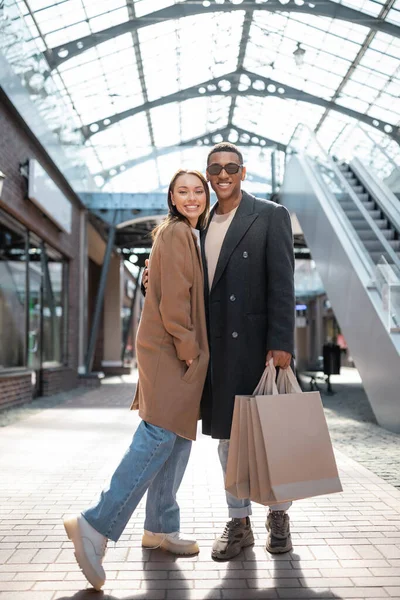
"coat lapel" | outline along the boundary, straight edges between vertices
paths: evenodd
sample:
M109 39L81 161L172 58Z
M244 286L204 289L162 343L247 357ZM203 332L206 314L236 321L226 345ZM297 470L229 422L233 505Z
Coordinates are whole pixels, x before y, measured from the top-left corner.
M202 261L204 278L205 294L205 298L208 298L209 293L208 270L206 257L205 252L205 240L209 227L212 218L216 207L215 203L210 212L210 213L207 225L205 229L201 230L200 235L200 241L201 257Z
M225 237L218 260L212 285L211 292L212 292L222 275L228 263L232 253L251 225L259 215L254 212L254 198L243 190L243 196L235 215ZM203 242L202 246L204 256L203 260L205 261L204 245L204 240L207 233L206 229L203 236ZM212 215L209 216L211 220Z

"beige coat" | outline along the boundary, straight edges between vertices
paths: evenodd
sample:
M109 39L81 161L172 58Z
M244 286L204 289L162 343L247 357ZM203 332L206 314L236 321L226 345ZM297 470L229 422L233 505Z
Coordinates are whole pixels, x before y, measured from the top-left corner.
M199 248L190 227L185 222L175 222L168 226L156 239L150 256L149 273L149 282L136 340L139 380L132 409L138 408L140 417L151 424L167 429L187 439L195 440L200 402L208 366L209 357L204 302L203 274ZM195 359L190 367L186 367L186 359Z

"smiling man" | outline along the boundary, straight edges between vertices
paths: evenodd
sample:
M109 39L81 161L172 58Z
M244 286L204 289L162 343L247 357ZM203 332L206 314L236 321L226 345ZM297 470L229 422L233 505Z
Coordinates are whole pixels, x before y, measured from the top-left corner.
M270 357L274 359L275 367L288 368L294 351L294 317L295 313L293 244L290 216L284 206L257 199L240 188L246 174L241 152L233 144L222 142L209 151L207 163L207 178L218 199L211 213L208 227L201 234L202 255L205 272L205 295L210 354L210 364L201 407L204 433L220 440L218 450L224 473L226 468L235 395L249 394L253 392ZM241 550L254 542L249 516L251 512L251 500L239 500L227 492L226 496L230 518L222 534L213 544L212 557L218 560L228 560L238 555ZM271 506L265 523L268 532L266 548L270 553L284 553L292 549L288 511L290 503Z

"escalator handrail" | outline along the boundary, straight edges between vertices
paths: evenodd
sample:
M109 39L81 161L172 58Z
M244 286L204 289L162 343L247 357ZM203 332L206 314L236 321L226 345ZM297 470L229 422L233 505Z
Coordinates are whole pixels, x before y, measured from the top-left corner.
M354 157L349 164L350 168L354 173L368 192L377 203L387 217L390 222L400 235L400 203L391 190L387 187L383 181L379 180L376 174L367 169L360 159Z
M391 246L363 204L330 155L326 151L320 143L311 129L303 124L299 124L296 128L294 133L291 138L288 147L289 149L298 128L304 128L307 132L311 140L316 144L332 170L355 205L374 233L384 249L400 273L400 260L396 253ZM309 157L313 160L316 160L311 156ZM307 155L306 149L304 152Z

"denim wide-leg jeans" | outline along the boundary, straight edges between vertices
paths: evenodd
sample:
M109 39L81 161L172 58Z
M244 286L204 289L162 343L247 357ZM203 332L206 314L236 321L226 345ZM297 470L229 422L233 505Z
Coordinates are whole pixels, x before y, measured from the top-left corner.
M132 442L113 475L108 488L102 491L98 503L82 513L83 517L101 534L115 542L119 539L133 513L146 491L148 491L144 529L156 533L172 533L180 530L180 509L175 499L189 459L192 442L169 431L142 421L134 434Z

